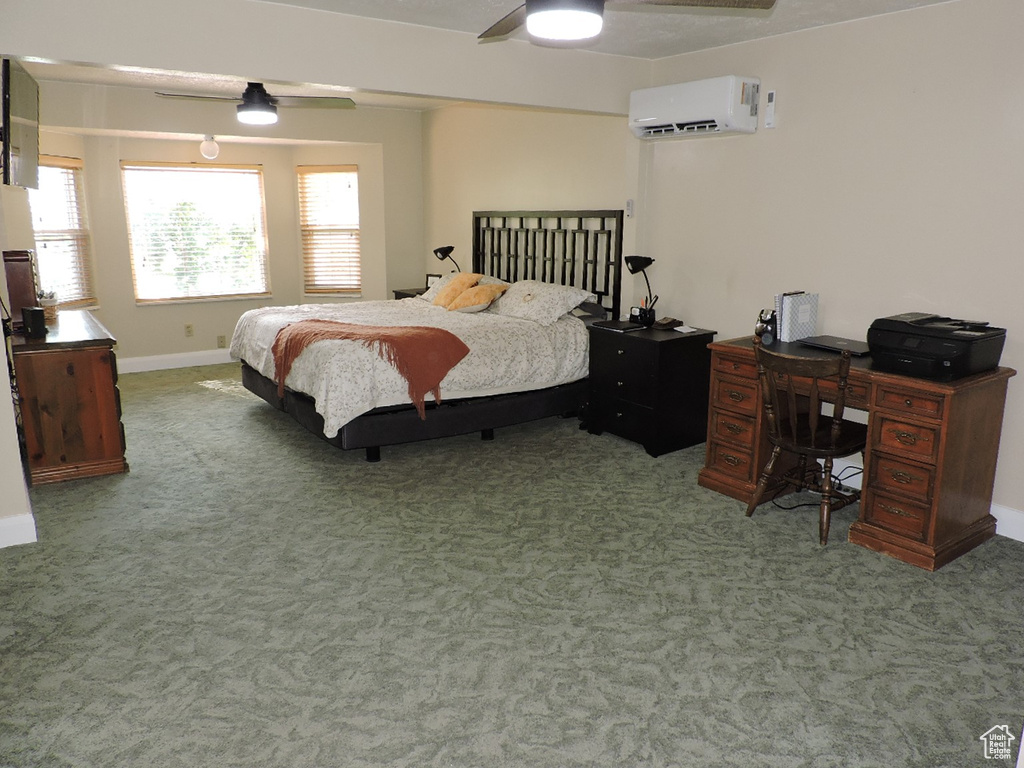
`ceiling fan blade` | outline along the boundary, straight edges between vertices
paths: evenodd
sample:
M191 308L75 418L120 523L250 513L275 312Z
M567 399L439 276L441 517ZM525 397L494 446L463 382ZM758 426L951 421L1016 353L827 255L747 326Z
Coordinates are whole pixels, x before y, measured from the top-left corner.
M277 106L282 107L345 109L355 108L356 104L352 99L344 97L300 96L274 96L273 99Z
M775 4L777 0L610 0L615 5L650 5L661 6L694 7L737 9L770 10Z
M478 39L486 39L503 38L511 34L524 25L526 21L526 7L524 3L508 14L478 36Z
M163 97L184 99L197 100L214 100L236 102L242 100L238 97L206 95L162 92L156 91L156 95Z

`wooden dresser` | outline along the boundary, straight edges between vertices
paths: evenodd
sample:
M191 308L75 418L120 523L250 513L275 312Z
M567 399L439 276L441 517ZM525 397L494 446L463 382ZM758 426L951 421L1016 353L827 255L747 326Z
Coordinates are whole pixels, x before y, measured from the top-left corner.
M871 370L870 358L853 358L846 406L867 411L869 432L865 456L859 519L850 527L849 541L934 571L995 534L995 519L989 514L1008 379L1017 373L1007 367L944 383ZM706 462L698 484L748 503L769 453L751 338L711 343L712 367ZM822 354L795 343L777 346L782 353L809 356Z
M699 330L686 334L673 330L646 329L624 333L590 326L590 395L584 422L590 433L597 434L606 431L641 444L652 457L702 442L705 438L710 357L708 345L714 338L715 331Z
M77 478L126 472L124 428L122 424L113 336L87 311L61 311L56 323L49 324L47 338L36 340L14 335L12 347L30 475L33 485Z

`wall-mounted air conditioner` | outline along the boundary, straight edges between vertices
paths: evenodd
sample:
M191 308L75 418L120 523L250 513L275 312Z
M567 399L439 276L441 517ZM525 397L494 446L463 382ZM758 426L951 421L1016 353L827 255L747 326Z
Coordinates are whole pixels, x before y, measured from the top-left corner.
M751 133L757 130L760 81L755 77L722 76L703 80L638 90L630 94L629 127L638 138L647 139L715 135L734 132Z

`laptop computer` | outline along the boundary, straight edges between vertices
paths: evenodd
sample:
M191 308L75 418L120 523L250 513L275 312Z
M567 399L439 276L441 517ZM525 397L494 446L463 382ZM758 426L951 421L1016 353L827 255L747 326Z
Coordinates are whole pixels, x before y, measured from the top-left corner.
M869 346L866 342L830 335L818 335L797 340L799 343L809 347L838 352L848 350L852 356L860 357L870 354Z

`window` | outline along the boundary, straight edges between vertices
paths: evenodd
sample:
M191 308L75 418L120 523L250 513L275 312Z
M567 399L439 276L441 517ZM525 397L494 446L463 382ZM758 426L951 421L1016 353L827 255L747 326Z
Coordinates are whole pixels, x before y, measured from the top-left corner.
M40 156L39 189L29 189L29 201L36 246L36 256L40 290L54 292L63 307L96 305L90 256L90 235L85 214L81 159L45 156Z
M122 163L125 201L136 299L140 303L180 300L269 295L262 172L260 167Z
M299 166L298 171L300 221L303 255L304 289L306 294L338 294L355 293L361 291L361 265L358 188L358 166Z

